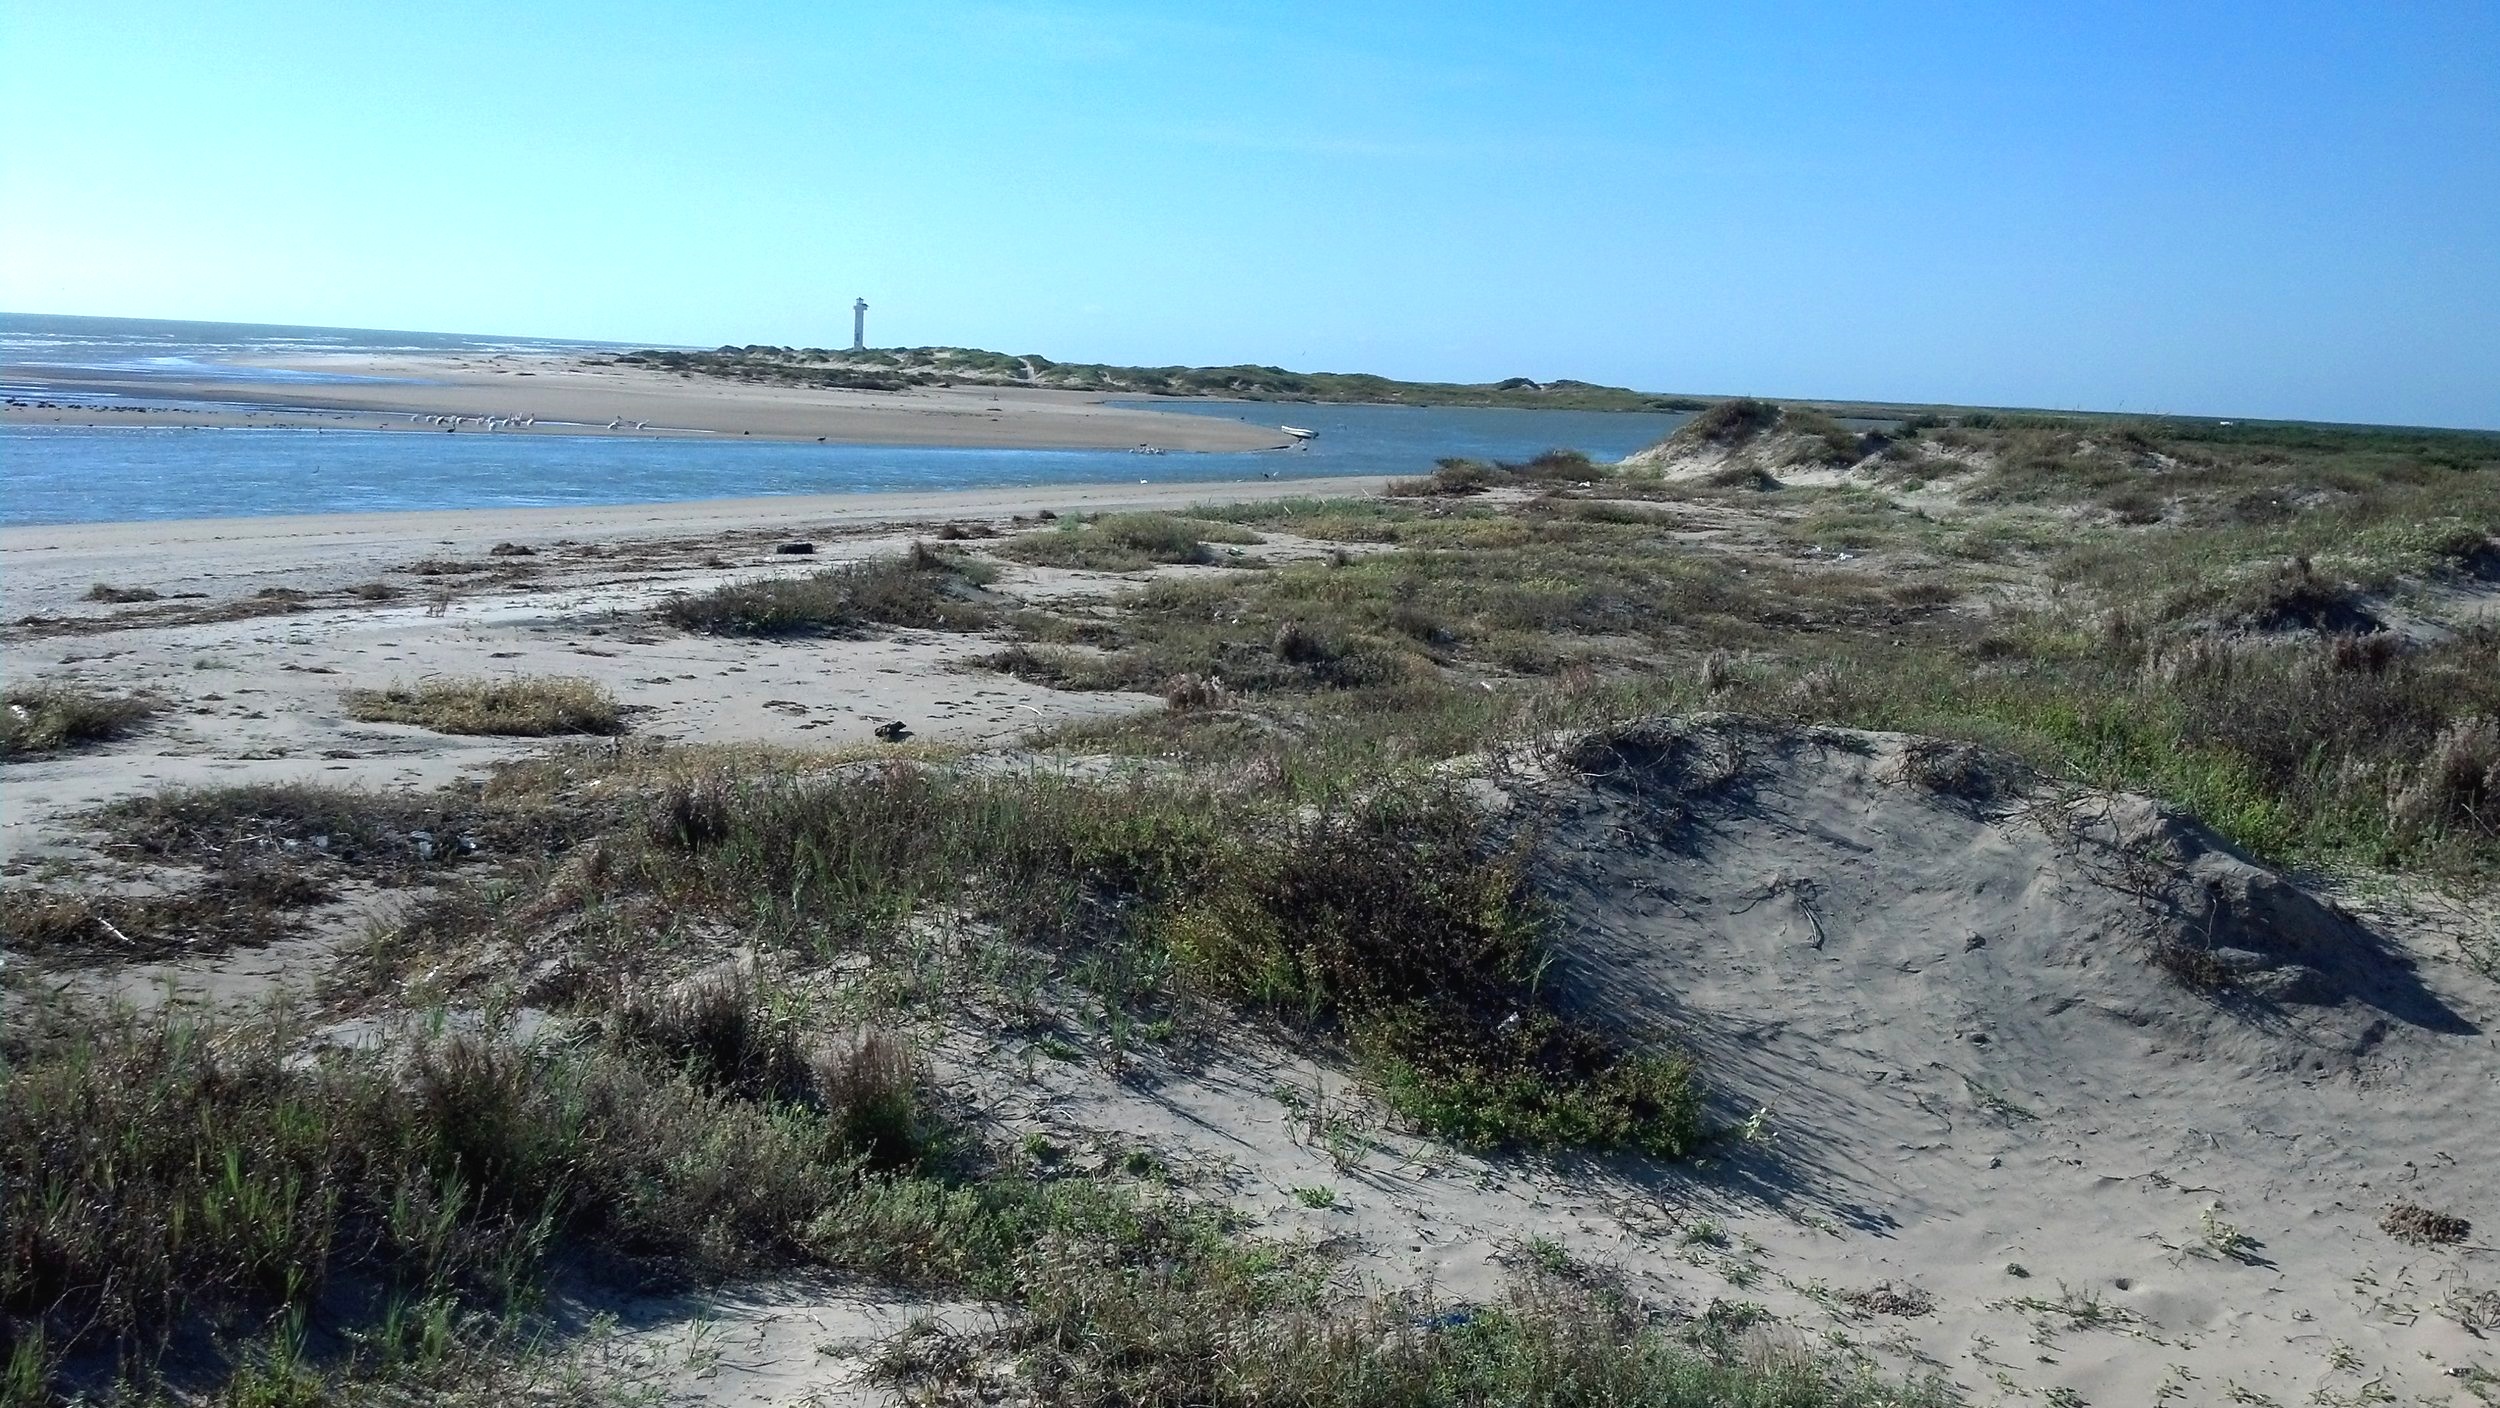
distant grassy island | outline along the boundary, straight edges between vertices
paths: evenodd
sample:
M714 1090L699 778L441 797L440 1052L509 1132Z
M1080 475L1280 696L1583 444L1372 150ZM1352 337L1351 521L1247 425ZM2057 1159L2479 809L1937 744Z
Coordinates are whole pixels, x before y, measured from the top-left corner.
M646 350L620 356L618 361L679 372L778 384L868 390L958 386L1013 386L1119 394L1194 396L1241 400L1505 407L1607 411L1694 411L1712 403L1712 397L1648 393L1568 379L1541 383L1523 376L1482 384L1414 382L1361 373L1295 372L1272 366L1143 367L1061 362L1037 355L1013 355L972 348L938 347L848 350L751 345L703 351Z
M2219 443L2274 444L2295 440L2312 449L2346 448L2364 441L2392 452L2483 461L2495 432L2424 427L1886 401L1786 398L1773 402L1747 397L1645 392L1569 379L1540 382L1520 376L1489 383L1416 382L1363 373L1296 372L1270 366L1142 367L1055 361L1046 357L950 347L831 349L750 345L702 351L651 349L617 355L613 361L673 372L792 386L885 391L960 386L1024 387L1118 395L1194 396L1229 400L1499 407L1622 412L1789 411L1859 423L1891 422L1904 429L1951 426L1974 430L2073 429L2096 425L2148 429Z

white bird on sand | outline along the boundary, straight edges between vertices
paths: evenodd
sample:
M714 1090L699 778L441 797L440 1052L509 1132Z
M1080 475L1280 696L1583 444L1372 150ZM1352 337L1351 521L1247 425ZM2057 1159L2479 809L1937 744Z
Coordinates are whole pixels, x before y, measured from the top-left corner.
M639 431L648 429L648 423L643 421L636 421L635 428Z

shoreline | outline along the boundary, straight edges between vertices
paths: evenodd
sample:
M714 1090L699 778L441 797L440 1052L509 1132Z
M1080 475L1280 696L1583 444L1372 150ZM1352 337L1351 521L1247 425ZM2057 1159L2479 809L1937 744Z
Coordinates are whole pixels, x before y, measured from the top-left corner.
M1360 496L1379 492L1388 476L1010 486L971 489L874 491L550 507L377 510L337 513L0 526L0 597L9 618L77 606L78 596L95 582L144 581L163 587L226 585L239 578L274 581L311 570L343 581L370 573L368 559L377 555L485 551L496 543L602 542L748 531L849 531L876 525L1138 509L1164 510L1275 498ZM168 573L169 555L181 565Z
M1133 484L1114 481L933 490L878 490L509 508L380 509L335 513L111 520L50 524L0 525L0 554L74 547L81 538L101 540L151 536L164 543L362 533L386 527L417 531L452 531L494 524L512 532L576 531L613 532L671 526L705 528L803 520L850 522L931 518L1076 506L1091 510L1201 502L1230 503L1270 498L1355 496L1374 493L1393 476L1370 474L1249 480L1175 480Z

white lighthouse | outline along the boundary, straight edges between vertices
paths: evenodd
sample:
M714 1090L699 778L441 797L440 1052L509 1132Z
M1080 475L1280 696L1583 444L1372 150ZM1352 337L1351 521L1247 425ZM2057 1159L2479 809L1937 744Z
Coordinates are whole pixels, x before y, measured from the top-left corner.
M865 315L869 307L863 297L854 302L854 334L851 351L866 351L864 335Z

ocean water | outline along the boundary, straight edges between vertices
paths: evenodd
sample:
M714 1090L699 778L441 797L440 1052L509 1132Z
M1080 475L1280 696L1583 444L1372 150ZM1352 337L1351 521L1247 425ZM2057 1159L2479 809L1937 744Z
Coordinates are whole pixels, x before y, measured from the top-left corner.
M110 403L145 398L155 405L168 403L150 391L151 384L208 375L275 385L392 381L388 378L238 365L238 358L315 353L471 353L621 350L617 344L380 330L0 313L0 394L81 404Z
M386 510L624 504L770 495L1132 482L1187 482L1420 473L1444 456L1519 460L1558 446L1611 460L1663 437L1683 415L1243 402L1157 401L1124 405L1317 429L1319 438L1291 451L1141 455L1115 451L961 449L741 441L695 442L539 435L450 435L325 429L0 426L0 523L17 525ZM277 351L579 351L595 344L374 331L0 316L0 384L40 386L44 398L63 401L68 384L166 405L144 389L147 379L232 371L226 357Z

